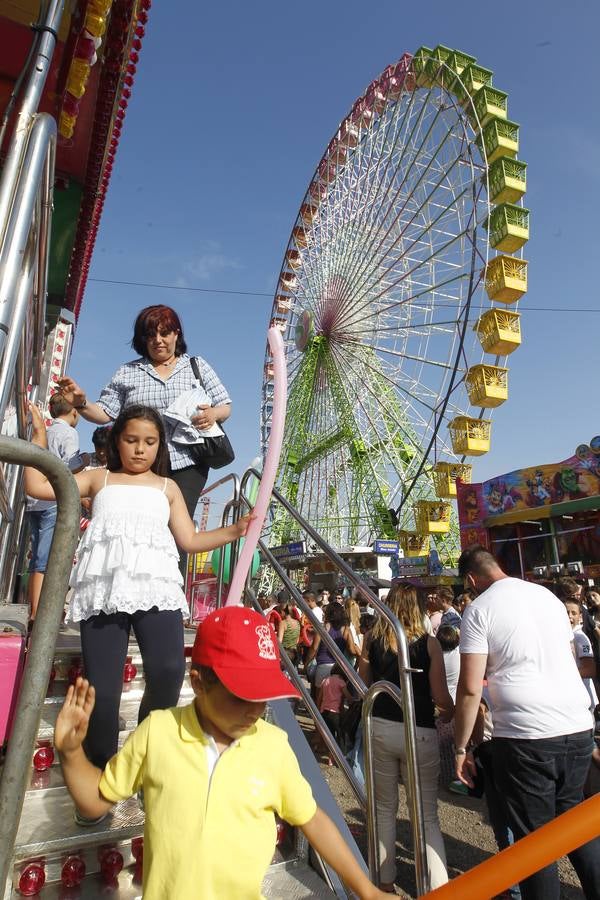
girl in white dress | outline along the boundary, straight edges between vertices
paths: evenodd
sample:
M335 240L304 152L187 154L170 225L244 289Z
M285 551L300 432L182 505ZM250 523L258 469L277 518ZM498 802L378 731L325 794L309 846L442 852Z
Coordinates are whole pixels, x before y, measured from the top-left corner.
M73 591L66 619L80 624L84 672L96 691L96 704L88 732L86 750L92 762L101 768L116 751L119 731L119 709L130 630L135 633L143 660L145 688L139 712L140 723L152 710L176 706L185 672L183 621L189 614L178 564L177 545L189 553L209 551L244 535L253 515L244 516L234 525L197 534L180 490L173 480L163 476L168 469L168 454L161 416L149 407L136 405L126 408L113 423L108 444L107 469L89 469L74 476L82 498L92 499L91 522L82 539L70 582ZM38 499L55 499L54 491L45 476L34 468L25 468L26 493ZM45 426L40 411L32 405L33 443L46 447Z

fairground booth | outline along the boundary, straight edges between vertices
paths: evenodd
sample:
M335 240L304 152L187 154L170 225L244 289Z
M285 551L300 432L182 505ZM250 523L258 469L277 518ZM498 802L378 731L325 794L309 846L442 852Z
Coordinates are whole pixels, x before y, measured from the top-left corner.
M457 496L462 548L478 543L486 546L494 555L508 574L538 581L551 580L561 575L581 576L591 580L600 580L600 436L596 436L587 444L580 444L571 457L561 462L537 465L514 471L478 484L457 483Z

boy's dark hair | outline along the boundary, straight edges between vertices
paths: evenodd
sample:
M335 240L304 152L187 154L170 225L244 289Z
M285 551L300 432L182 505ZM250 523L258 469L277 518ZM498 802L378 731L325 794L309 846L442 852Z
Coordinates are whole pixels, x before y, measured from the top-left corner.
M112 426L101 426L95 429L91 439L95 449L104 449L107 447L110 433Z
M454 602L454 593L453 589L449 586L439 586L436 590L437 598L443 599L451 604Z
M72 404L66 400L66 399L61 393L57 392L51 396L48 404L49 408L50 416L54 419L61 417L70 413L74 408Z
M168 332L178 332L175 347L175 355L180 356L187 351L187 345L183 333L183 328L178 315L172 308L165 305L154 305L142 309L135 320L133 337L131 343L132 348L142 357L148 357L147 341L160 330Z
M580 590L580 586L575 579L567 576L558 579L555 586L556 594L561 601L565 602L568 600L572 600L577 601Z
M441 625L436 632L436 637L443 651L449 651L453 650L458 646L460 638L457 629L449 625Z
M565 597L562 601L563 605L570 604L576 605L579 609L581 614L583 607L581 602L576 596L573 595Z
M191 669L195 669L199 674L202 682L205 687L210 690L215 686L222 683L219 678L211 667L205 666L195 662L192 659Z
M167 447L164 427L162 419L159 413L150 407L141 405L132 405L123 410L116 419L110 431L107 444L107 467L110 472L118 471L122 466L117 446L117 442L129 421L136 419L148 421L154 424L157 430L159 438L159 448L155 460L151 467L151 471L160 476L166 476L169 471L169 455Z
M480 545L476 544L466 549L462 552L458 562L458 573L460 578L465 578L468 573L477 576L485 576L498 567L498 564L494 557L487 549Z

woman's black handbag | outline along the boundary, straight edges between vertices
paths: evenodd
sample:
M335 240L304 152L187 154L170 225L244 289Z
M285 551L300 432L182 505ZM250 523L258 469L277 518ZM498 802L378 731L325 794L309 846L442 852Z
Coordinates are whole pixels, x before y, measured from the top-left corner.
M197 465L217 469L228 465L234 461L235 453L221 423L218 424L223 432L221 436L204 437L202 442L187 446ZM190 357L190 363L196 379L202 385L198 364L196 358Z

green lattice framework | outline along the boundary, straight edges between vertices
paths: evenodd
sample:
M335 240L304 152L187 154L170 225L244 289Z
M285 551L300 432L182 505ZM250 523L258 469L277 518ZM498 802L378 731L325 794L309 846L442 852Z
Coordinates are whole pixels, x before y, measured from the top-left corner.
M345 455L352 478L352 491L345 511L340 510L337 501L337 485L328 485L329 508L318 520L318 530L326 534L333 545L340 546L343 540L353 545L358 542L361 525L361 509L365 509L371 534L394 539L398 527L411 528L413 523L410 507L406 509L398 525L394 524L389 510L390 494L388 471L390 464L394 470L396 479L404 483L409 476L410 466L418 451L416 439L403 415L392 388L386 380L372 349L368 347L356 347L371 375L369 388L385 432L375 440L364 440L343 375L337 369L328 341L324 336L314 336L306 350L288 398L287 419L291 426L286 429L279 482L281 491L294 507L297 503L299 479L302 473L329 455ZM327 416L331 426L327 433L316 435L310 433L308 426L313 419L318 380L325 380L330 392L330 402L335 414ZM271 545L284 543L297 537L297 525L282 511L277 514L271 533ZM437 536L436 543L439 554L449 560L456 557L458 549L456 529L447 536ZM425 472L417 481L412 493L414 500L436 498L429 475Z

